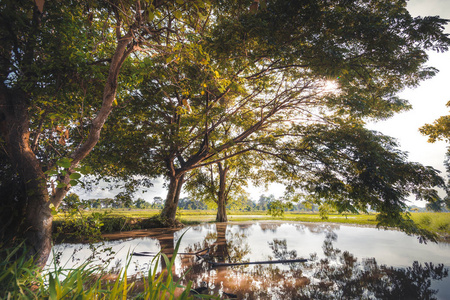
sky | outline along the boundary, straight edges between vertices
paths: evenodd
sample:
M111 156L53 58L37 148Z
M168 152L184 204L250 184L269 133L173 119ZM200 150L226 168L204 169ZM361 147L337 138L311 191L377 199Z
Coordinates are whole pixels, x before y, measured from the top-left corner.
M427 143L427 137L420 134L418 130L421 126L434 121L441 116L449 114L450 108L446 107L446 103L450 101L450 51L445 53L430 52L427 65L438 69L439 73L434 77L421 83L419 87L402 91L398 96L409 101L413 108L409 111L398 114L385 121L369 124L368 128L379 131L386 135L396 138L402 150L407 152L410 161L418 162L424 165L433 167L441 171L442 175L446 176L444 163L447 146L446 142ZM433 16L438 15L442 18L450 19L450 0L413 0L408 2L408 9L412 16ZM136 198L140 197L148 201L158 196L164 199L167 193L163 186L164 180L161 178L154 181L154 186L145 193L137 193ZM117 192L104 190L100 186L89 192L78 189L73 190L83 199L114 197ZM261 194L281 196L284 190L281 185L271 185L268 190L253 188L249 188L250 198L257 200ZM423 207L425 203L411 200L412 204ZM450 25L446 25L446 33L450 33Z

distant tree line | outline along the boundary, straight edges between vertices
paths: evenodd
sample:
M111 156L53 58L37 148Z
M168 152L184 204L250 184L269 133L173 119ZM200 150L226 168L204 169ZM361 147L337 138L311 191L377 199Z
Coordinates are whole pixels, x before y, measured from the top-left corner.
M120 199L112 198L101 198L81 200L77 194L72 193L65 197L62 206L63 211L75 207L86 210L93 209L105 209L109 208L114 209L124 208L137 209L162 209L164 206L164 199L161 197L154 197L151 203L141 198L133 201L121 201ZM239 205L228 205L226 210L243 211L269 211L270 209L274 209L274 203L281 202L271 194L268 196L262 194L257 201L244 197L239 201ZM179 200L178 208L188 210L205 210L216 209L213 204L207 204L203 201L194 199L191 197L184 197ZM304 202L300 202L284 209L286 211L301 211L318 212L318 205Z
M64 211L76 206L82 209L104 209L108 208L117 209L121 208L140 209L163 209L165 200L161 197L154 197L151 203L141 198L133 201L120 201L120 199L108 198L101 198L84 200L80 200L79 196L74 193L70 193L64 200L62 207ZM316 204L312 204L305 201L301 202L295 203L288 207L279 207L275 205L282 200L277 199L273 194L267 195L261 194L258 200L254 200L244 197L239 202L239 206L228 205L226 210L237 211L269 211L275 209L286 211L315 212L319 212L319 206ZM212 203L208 204L200 200L196 200L191 197L184 197L179 200L178 208L186 210L207 210L216 209ZM433 209L428 207L418 207L413 205L407 208L409 212L422 212L433 211ZM443 212L449 212L444 207Z

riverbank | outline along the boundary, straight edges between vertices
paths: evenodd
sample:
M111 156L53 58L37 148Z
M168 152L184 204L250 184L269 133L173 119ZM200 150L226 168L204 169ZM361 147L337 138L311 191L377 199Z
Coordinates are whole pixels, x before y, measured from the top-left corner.
M82 212L83 217L70 217L64 213L60 213L55 216L53 232L62 234L65 231L78 231L87 225L96 226L100 228L101 233L107 233L159 227L161 225L157 217L160 211L156 210L132 209L109 209L107 210L94 210ZM377 226L376 214L329 214L327 219L322 219L318 213L289 212L285 213L283 217L274 217L263 211L251 212L237 212L229 212L228 220L233 222L252 221L263 221L274 220L308 222L318 222L372 226ZM450 213L441 213L428 212L424 213L411 213L411 219L421 227L438 235L439 239L442 241L450 242ZM215 221L216 211L200 210L179 210L177 216L178 221L185 225L189 225Z

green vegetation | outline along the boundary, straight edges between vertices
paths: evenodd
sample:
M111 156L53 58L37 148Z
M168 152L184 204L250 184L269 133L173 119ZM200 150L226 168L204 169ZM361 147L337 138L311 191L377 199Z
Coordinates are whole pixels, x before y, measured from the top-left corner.
M226 221L226 206L238 195L249 179L255 184L278 182L286 185L286 196L268 208L272 214L281 216L282 210L301 199L319 206L322 218L333 209L341 213L377 211L376 224L431 238L405 215L407 196L411 194L439 208L443 202L435 189L446 185L435 169L410 162L392 138L366 128L368 122L385 119L410 108L409 102L396 96L401 91L435 75L438 70L427 66L428 51L448 51L450 39L444 30L448 20L437 17L411 17L404 0L307 1L277 0L201 1L197 0L131 1L126 0L104 1L85 0L55 1L5 0L0 3L1 42L0 57L0 240L9 248L23 241L42 267L51 253L52 221L71 187L98 179L121 185L125 188L113 201L92 203L96 207L128 205L137 189L150 186L155 177L166 176L167 192L160 215L151 222L175 225L183 185L197 173L197 183L192 188L204 199L218 204L217 220ZM95 237L100 229L125 230L152 224L94 212L84 219L77 216L80 207L69 207L78 199L68 194L69 210L60 231ZM144 208L146 201L137 201L136 207ZM337 84L333 92L327 88L328 84ZM446 228L444 222L436 228Z
M87 263L72 269L63 269L55 263L50 271L40 271L32 258L27 258L22 247L3 250L0 256L3 260L0 264L0 299L48 299L52 300L67 299L112 299L147 299L151 300L190 299L195 299L199 297L191 293L191 282L185 287L180 284L180 280L174 277L172 270L179 247L181 238L176 245L172 259L161 253L152 260L153 267L149 269L148 275L141 278L128 278L126 268L114 274L109 273L106 269L99 266L93 266ZM166 269L161 272L156 272L161 259L165 260ZM214 298L214 297L202 295L201 298ZM128 259L127 267L132 260Z
M327 215L327 219L323 219L320 213L296 212L285 212L283 216L276 217L269 215L267 211L230 211L228 218L229 221L238 222L255 221L276 220L289 221L312 222L324 222L373 226L377 226L376 213L362 214L345 214L331 213ZM147 210L131 209L115 209L109 210L107 215L104 210L82 211L83 218L89 219L93 215L105 215L101 222L105 224L100 228L102 233L133 230L134 229L154 228L161 224L156 221L160 210L152 209ZM410 214L412 220L422 228L437 234L440 240L450 240L450 213L438 212L420 212ZM179 209L177 216L178 220L185 225L191 225L206 222L214 222L216 218L216 210L187 210ZM55 231L65 223L65 215L61 213L55 216Z
M435 233L439 236L447 241L450 241L450 212L444 213L426 212L428 213L412 213L411 216L412 220L423 228Z

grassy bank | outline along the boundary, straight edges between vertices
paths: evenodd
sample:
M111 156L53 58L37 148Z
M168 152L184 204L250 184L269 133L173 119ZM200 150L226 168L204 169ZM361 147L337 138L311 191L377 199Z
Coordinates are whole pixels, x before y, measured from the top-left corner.
M283 217L272 217L263 211L249 212L241 212L229 212L228 221L252 221L279 220L309 222L324 222L376 226L376 214L332 214L328 215L328 219L323 220L318 213L310 213L294 212L285 213ZM83 212L85 217L102 215L101 219L102 225L102 232L126 231L130 230L156 227L157 223L148 220L160 214L158 210L119 209L113 210L95 210ZM442 239L450 240L450 213L435 213L427 212L425 213L411 213L411 217L415 223L419 225L423 228L435 233ZM185 224L197 224L207 222L213 222L216 216L216 212L211 210L179 210L177 215L179 221ZM65 214L58 214L55 218L55 226L57 227L66 220Z

